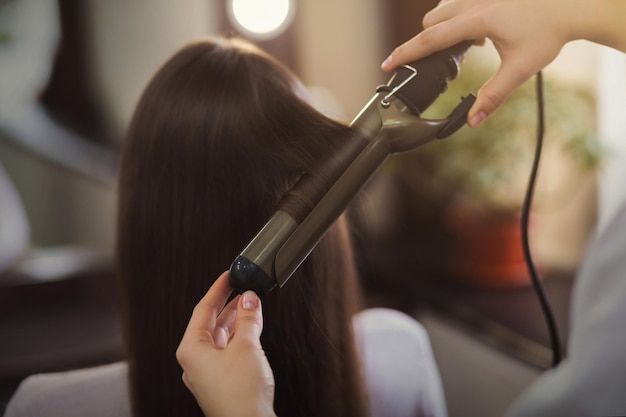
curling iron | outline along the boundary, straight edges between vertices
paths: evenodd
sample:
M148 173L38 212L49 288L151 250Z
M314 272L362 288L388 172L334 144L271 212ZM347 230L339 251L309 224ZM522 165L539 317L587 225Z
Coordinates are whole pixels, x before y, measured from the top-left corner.
M461 101L446 118L434 120L422 118L421 114L447 89L448 82L458 75L463 55L474 42L465 41L399 68L386 85L377 87L375 94L354 119L351 124L367 139L362 146L352 151L342 167L343 171L325 193L302 219L297 219L279 208L233 262L230 268L230 284L238 292L253 290L260 295L266 294L277 286L282 287L311 252L332 224L342 213L356 195L390 155L410 151L434 140L447 137L464 125L468 112L475 100L475 96L470 94ZM305 190L295 190L306 194ZM299 182L293 188L299 187Z

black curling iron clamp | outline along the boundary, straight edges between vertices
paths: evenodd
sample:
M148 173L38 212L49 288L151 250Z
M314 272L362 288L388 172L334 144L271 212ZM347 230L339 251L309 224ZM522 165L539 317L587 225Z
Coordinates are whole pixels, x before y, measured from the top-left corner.
M387 84L377 88L376 93L351 123L367 139L359 152L353 152L350 161L346 161L345 168L301 222L279 208L233 262L230 268L230 283L237 292L253 290L260 295L266 294L277 286L282 287L313 249L336 219L341 215L353 198L363 187L389 155L410 151L436 139L445 138L464 125L468 112L475 100L472 94L466 96L447 118L436 120L423 119L419 116L447 89L447 83L458 75L463 55L474 42L465 41L399 68Z

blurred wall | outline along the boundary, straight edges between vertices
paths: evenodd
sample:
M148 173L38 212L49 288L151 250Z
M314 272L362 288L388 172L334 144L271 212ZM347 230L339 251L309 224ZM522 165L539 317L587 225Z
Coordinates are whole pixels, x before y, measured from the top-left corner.
M16 145L22 141L29 144L45 143L54 132L49 120L42 116L41 110L37 105L37 96L47 82L59 34L59 16L56 2L36 0L16 0L0 4L0 30L5 31L7 39L0 47L0 77L3 81L0 86L0 162L5 168L20 196L30 225L32 244L36 246L62 245L77 242L86 242L90 245L109 248L112 237L111 187L96 184L45 161L31 152L25 150L26 146Z
M298 2L297 18L294 24L297 31L300 75L306 84L325 87L336 96L344 108L346 118L349 122L372 96L377 86L389 78L380 69L380 63L384 60L386 52L385 45L384 21L381 17L384 3L378 0L305 0Z
M187 0L172 2L159 0L107 1L89 1L85 2L83 29L88 51L88 77L94 83L98 101L102 104L106 120L112 123L111 130L117 139L121 140L139 95L154 72L170 55L184 43L212 31L217 19L213 9L217 1ZM91 180L43 159L9 141L0 140L0 161L15 184L23 202L31 227L32 246L83 245L107 252L112 252L115 230L115 182L105 183ZM21 19L19 27L8 32L9 42L2 46L3 54L10 53L18 58L4 64L23 65L21 74L31 74L41 66L40 75L35 83L29 81L31 77L8 78L11 74L3 73L4 87L18 85L27 98L8 96L5 87L0 94L12 104L25 102L27 106L35 106L38 91L45 85L49 63L41 62L43 58L52 59L56 37L39 35L52 26L58 33L59 19L56 2L37 0L16 0L2 7L3 13L12 5L11 12ZM37 140L45 141L51 130L41 127ZM44 45L50 53L40 53ZM71 132L67 132L68 137L76 138Z
M600 227L604 227L610 222L611 218L626 200L626 188L623 183L626 176L626 119L623 114L626 107L626 56L622 53L608 48L602 47L599 52L599 70L598 74L599 96L599 111L600 133L607 150L607 156L600 180Z
M218 25L216 7L217 0L179 0L175 2L166 0L106 0L86 0L88 7L88 25L91 29L89 36L90 61L93 79L96 84L99 95L117 130L122 133L127 126L139 96L153 74L176 50L186 43L194 39L213 32Z
M544 158L539 175L537 205L539 209L537 234L534 248L538 257L547 265L560 269L571 270L576 268L584 255L590 237L596 227L598 206L598 173L581 171L579 167L563 159L562 154ZM556 77L562 81L586 87L595 93L597 83L599 46L586 41L574 41L564 46L557 59L546 68L546 75ZM547 125L546 130L551 128Z

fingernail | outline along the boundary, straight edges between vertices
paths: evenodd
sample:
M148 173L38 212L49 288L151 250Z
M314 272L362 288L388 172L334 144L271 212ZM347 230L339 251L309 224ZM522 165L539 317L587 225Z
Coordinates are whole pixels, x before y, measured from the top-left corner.
M390 68L392 61L392 57L391 55L387 57L381 65L381 69L386 71L387 70Z
M247 291L242 295L243 299L242 304L244 309L248 310L252 310L256 308L258 304L258 298L256 294L252 291Z
M471 118L469 123L470 127L477 127L483 123L487 116L485 111L480 111L477 113Z

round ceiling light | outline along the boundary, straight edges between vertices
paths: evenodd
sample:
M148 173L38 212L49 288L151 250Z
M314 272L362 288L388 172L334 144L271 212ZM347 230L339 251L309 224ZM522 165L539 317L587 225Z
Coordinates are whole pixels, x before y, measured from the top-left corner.
M256 39L263 40L275 37L282 33L290 24L293 19L295 5L293 0L228 0L227 10L230 19L237 29L243 34Z

